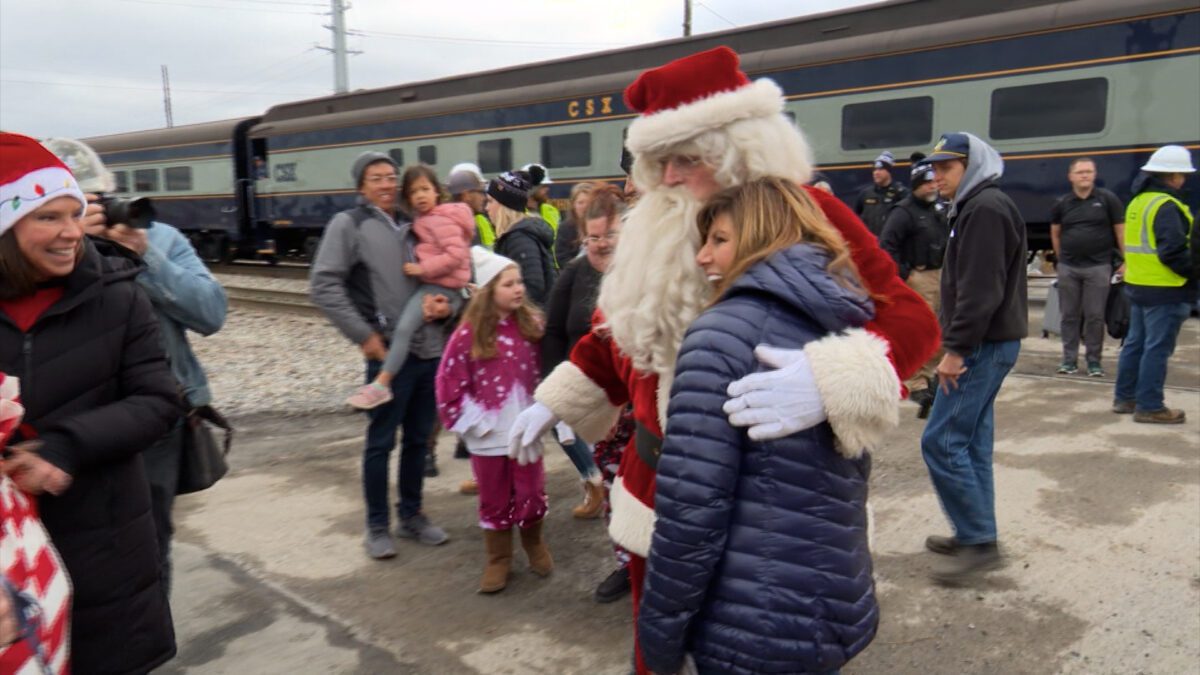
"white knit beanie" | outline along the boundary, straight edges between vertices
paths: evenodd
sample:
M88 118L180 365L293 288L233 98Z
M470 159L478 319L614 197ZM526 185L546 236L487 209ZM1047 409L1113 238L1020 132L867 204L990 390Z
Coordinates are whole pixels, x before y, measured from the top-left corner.
M516 264L513 260L495 253L487 248L480 246L471 247L472 263L475 273L475 283L481 288L489 283L505 269Z

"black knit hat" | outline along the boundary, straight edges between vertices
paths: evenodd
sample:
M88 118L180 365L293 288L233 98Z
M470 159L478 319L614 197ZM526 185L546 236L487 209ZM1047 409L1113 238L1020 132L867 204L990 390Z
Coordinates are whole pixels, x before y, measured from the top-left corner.
M514 211L522 212L526 210L530 192L539 184L544 177L544 171L539 165L533 165L528 172L519 170L505 172L488 182L487 195L502 205Z
M909 157L912 164L910 174L910 189L915 189L927 182L934 180L934 175L932 166L924 153L915 152Z

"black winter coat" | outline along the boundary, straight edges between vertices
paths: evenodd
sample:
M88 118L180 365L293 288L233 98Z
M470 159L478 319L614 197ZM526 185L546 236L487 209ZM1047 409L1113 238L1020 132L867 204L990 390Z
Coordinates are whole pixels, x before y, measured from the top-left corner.
M176 649L166 589L161 582L149 489L140 453L170 430L183 412L179 389L169 370L150 302L134 279L143 267L128 251L106 242L88 240L82 260L65 279L65 295L42 314L26 334L21 332L7 315L0 311L0 370L20 377L25 420L36 432L42 457L72 476L72 484L62 496L42 495L37 502L41 518L71 577L74 590L71 643L73 673L145 673L173 657Z
M824 267L828 257L810 245L796 245L756 264L735 282L718 303L698 317L685 335L677 361L664 443L657 476L655 525L637 628L644 663L656 673L677 673L685 653L691 653L701 674L822 673L837 669L871 642L879 619L867 535L866 506L870 458L848 459L835 451L832 429L828 422L776 441L751 442L744 429L732 427L722 409L729 383L759 369L753 350L760 343L794 350L830 332L864 325L874 312L870 300L835 283Z
M957 213L952 219L940 287L942 305L940 314L944 348L964 357L968 356L984 342L1019 340L1027 336L1028 323L1026 262L1027 244L1026 226L1015 204L992 180L985 180L970 190L957 206Z
M495 242L494 249L496 253L511 259L520 266L528 298L539 307L544 308L556 278L555 263L551 252L554 242L554 232L546 222L538 217L528 217L516 223Z

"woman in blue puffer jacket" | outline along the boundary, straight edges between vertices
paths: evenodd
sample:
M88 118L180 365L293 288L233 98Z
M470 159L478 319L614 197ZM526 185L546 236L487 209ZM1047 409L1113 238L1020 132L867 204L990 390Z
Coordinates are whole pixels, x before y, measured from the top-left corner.
M690 654L699 673L833 673L872 641L879 621L867 532L867 487L871 459L859 448L841 447L827 423L776 441L757 442L730 424L722 408L729 384L758 369L754 345L806 350L818 379L835 378L854 388L855 357L829 349L818 339L827 334L860 329L873 316L873 304L860 284L846 244L802 188L778 179L762 179L717 194L699 215L703 246L696 258L714 283L716 302L693 323L682 344L668 410L666 433L657 470L656 523L637 628L646 664L659 675L677 674Z

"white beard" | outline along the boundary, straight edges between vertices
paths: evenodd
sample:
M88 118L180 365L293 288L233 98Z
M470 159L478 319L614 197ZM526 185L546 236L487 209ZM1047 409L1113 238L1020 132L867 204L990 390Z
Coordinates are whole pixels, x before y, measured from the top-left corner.
M703 204L683 189L658 187L646 192L626 216L617 250L601 285L597 305L604 314L605 324L617 346L640 371L657 374L668 387L673 375L676 357L686 330L708 302L712 288L695 258L701 240L695 218Z

